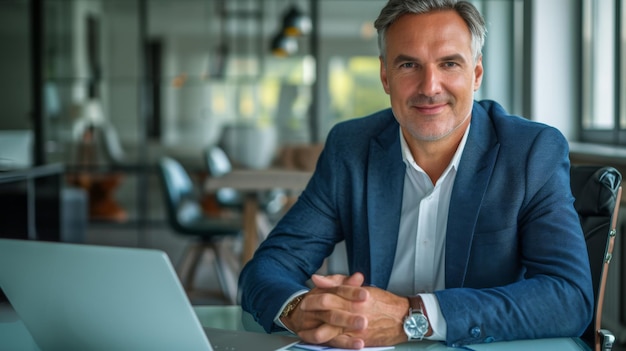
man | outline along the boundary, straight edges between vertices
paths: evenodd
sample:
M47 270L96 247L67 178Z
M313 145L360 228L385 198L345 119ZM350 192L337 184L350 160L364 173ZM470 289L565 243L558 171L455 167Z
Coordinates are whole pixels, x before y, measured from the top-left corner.
M473 102L473 94L480 86L483 73L481 50L486 32L483 18L469 2L451 0L390 0L376 21L381 57L380 77L385 91L390 95L391 109L336 125L331 131L309 184L296 203L265 240L240 275L241 304L269 331L287 328L305 341L347 348L393 344L425 338L444 341L451 346L504 340L580 335L591 319L593 299L586 249L569 185L568 144L556 129L507 114L497 103L490 101ZM337 242L345 240L350 276L314 276Z

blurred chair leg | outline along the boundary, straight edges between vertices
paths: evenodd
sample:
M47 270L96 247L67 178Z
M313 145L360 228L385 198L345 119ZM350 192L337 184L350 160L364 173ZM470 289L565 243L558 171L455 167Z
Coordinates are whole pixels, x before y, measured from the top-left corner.
M188 246L185 253L184 252L183 260L180 265L179 273L181 277L182 283L186 291L192 291L194 288L194 283L196 271L203 254L204 248L202 243L193 243Z
M194 285L199 265L206 252L211 252L215 270L220 288L218 291L220 296L230 304L236 304L237 284L237 278L233 270L229 269L229 265L220 246L213 242L202 242L200 243L193 243L189 245L184 254L183 259L179 267L179 273L184 289L189 293L197 293Z
M232 271L228 269L228 264L226 261L222 251L222 248L215 244L211 244L211 248L214 252L215 266L217 276L221 289L222 293L226 299L232 304L236 304L237 296L237 279L235 275Z
M259 243L265 240L273 227L266 213L262 211L257 212L256 220L258 236L258 241Z

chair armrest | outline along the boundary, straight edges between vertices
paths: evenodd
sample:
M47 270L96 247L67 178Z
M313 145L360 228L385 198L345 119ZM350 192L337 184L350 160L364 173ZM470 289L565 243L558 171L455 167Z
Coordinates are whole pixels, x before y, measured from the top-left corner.
M612 350L613 345L615 341L615 337L613 333L610 331L606 329L600 329L599 328L598 333L600 344L600 350L603 351L608 351Z

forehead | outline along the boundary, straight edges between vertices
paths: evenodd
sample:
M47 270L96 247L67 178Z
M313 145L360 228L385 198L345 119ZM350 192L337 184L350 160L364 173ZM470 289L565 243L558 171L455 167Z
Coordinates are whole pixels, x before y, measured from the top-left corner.
M386 34L387 49L405 50L413 48L454 47L458 50L466 49L471 52L471 34L467 25L460 15L455 10L446 10L420 14L405 14L398 18L389 28Z

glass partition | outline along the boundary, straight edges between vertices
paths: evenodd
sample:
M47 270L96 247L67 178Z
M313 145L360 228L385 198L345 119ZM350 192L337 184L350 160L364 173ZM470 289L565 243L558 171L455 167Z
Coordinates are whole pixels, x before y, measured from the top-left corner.
M131 163L151 162L166 150L183 158L198 159L203 147L221 142L225 128L279 129L275 134L279 140L308 142L308 113L311 102L311 87L315 81L315 59L310 55L307 36L298 37L299 50L288 58L275 58L269 52L269 37L281 28L283 14L292 6L299 6L302 11L308 11L308 3L279 0L261 2L248 0L226 1L185 0L175 1L151 0L146 1L98 0L49 0L45 2L46 30L46 90L50 99L50 138L60 144L52 158L71 163L78 163L76 152L90 128L104 126L114 138L103 137L99 142L117 141L113 147ZM111 161L111 145L102 145L95 153L96 163ZM289 115L277 117L278 112Z
M269 167L283 145L323 142L329 129L339 121L362 116L390 105L380 83L377 41L373 23L383 4L377 1L341 0L175 0L43 0L44 28L43 49L46 149L48 162L64 161L70 167L86 167L99 172L113 166L126 167L125 172L136 172L140 167L153 165L161 155L172 155L194 170L203 169L202 150L209 145L221 144L238 167ZM476 97L497 99L511 112L523 115L526 50L524 46L524 0L481 0L473 1L486 16L489 30L484 52L485 80ZM286 13L294 6L312 19L312 30L291 39L288 56L275 56L271 44L284 27ZM15 0L27 12L27 0ZM125 183L142 180L126 177Z

